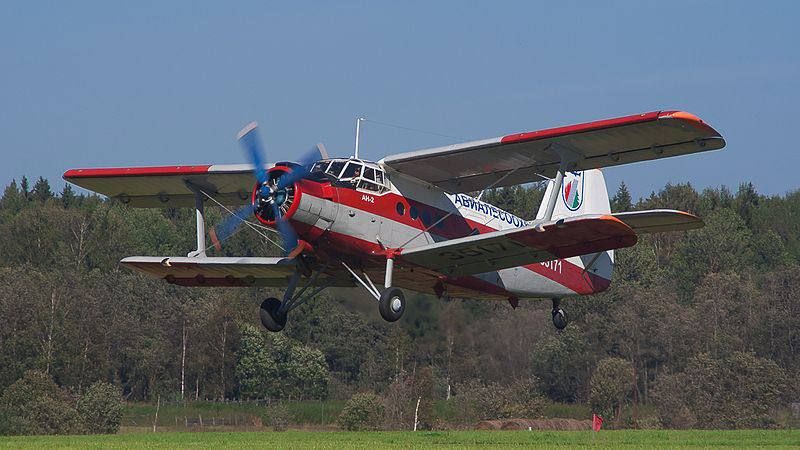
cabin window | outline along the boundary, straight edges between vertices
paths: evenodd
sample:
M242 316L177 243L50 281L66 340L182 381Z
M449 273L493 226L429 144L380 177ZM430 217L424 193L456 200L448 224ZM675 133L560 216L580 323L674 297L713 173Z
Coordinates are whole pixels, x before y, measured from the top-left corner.
M411 206L409 211L410 217L414 220L416 220L418 217L418 211L416 207L415 206Z
M363 179L361 179L358 184L358 188L359 188L375 192L380 192L382 187L373 182Z
M403 203L402 202L398 202L396 206L396 210L398 214L398 215L403 216L405 212L405 207Z

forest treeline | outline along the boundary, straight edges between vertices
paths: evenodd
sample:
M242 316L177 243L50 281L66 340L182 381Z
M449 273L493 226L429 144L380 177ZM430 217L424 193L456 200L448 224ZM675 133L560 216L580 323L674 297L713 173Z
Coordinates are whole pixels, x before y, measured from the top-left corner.
M475 399L464 407L480 419L487 414L534 413L542 402L586 403L612 417L626 404L649 405L656 409L662 427L734 427L775 426L788 402L798 402L800 370L800 191L765 197L745 182L734 193L725 187L698 191L688 184L669 185L635 202L623 183L612 199L613 211L662 208L686 210L702 217L707 225L698 231L642 236L637 246L617 252L613 286L604 294L563 300L571 324L560 333L550 323L550 301L525 300L514 310L505 302L446 300L411 294L404 317L393 325L381 321L374 303L357 291L330 291L293 311L283 335L268 335L258 324L258 301L278 291L241 288L179 288L122 268L118 261L128 255L184 255L194 248L194 211L133 209L95 196L77 195L69 185L56 194L42 177L31 186L25 178L6 185L0 204L0 393L32 370L47 374L60 386L78 397L98 380L116 385L128 401L264 398L287 400L345 398L367 391L389 399L393 396L425 397L425 401ZM543 196L539 186L496 189L483 199L530 220ZM271 255L276 248L243 230L224 243L222 255ZM520 407L484 404L493 393L507 389L509 401L537 392ZM209 207L209 221L221 220L223 212ZM385 414L408 415L404 407Z

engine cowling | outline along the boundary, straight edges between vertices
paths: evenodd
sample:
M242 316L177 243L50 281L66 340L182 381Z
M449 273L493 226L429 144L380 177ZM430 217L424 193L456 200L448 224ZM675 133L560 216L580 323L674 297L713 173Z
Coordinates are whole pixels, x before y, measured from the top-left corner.
M286 173L291 172L292 168L287 166L275 166L268 170L267 179L267 184L273 193L270 197L266 197L261 194L262 186L256 183L253 189L251 199L255 216L259 222L271 227L275 227L276 221L272 204L273 201L277 202L281 217L285 220L290 220L299 207L302 194L302 190L297 182L280 190L276 191L276 188L279 178Z

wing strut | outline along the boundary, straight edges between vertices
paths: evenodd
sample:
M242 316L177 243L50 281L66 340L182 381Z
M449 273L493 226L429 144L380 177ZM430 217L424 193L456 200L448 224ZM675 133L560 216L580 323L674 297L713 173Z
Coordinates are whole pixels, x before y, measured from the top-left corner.
M196 233L197 249L187 254L188 257L206 257L205 221L204 216L204 195L200 188L199 188L188 181L184 181L185 185L194 193L196 214Z
M551 221L558 196L560 195L564 176L566 170L573 167L581 155L571 149L556 143L549 146L559 155L560 159L559 167L554 180L554 186L548 201L544 219L544 221Z

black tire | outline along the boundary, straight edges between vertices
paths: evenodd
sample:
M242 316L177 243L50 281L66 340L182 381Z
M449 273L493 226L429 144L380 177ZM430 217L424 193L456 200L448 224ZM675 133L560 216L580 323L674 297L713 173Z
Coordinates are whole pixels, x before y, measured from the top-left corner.
M383 319L389 322L393 322L396 321L402 317L405 307L405 301L403 293L399 288L389 288L382 293L379 302L379 311Z
M552 318L554 326L559 330L563 330L568 325L568 320L566 315L564 311L560 308L552 310Z
M260 317L262 325L268 330L272 332L279 332L286 326L287 316L285 313L280 313L279 310L281 303L277 298L267 298L261 303L260 310Z

